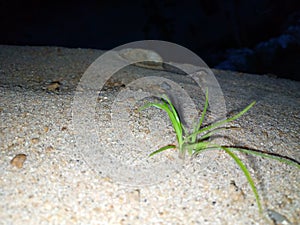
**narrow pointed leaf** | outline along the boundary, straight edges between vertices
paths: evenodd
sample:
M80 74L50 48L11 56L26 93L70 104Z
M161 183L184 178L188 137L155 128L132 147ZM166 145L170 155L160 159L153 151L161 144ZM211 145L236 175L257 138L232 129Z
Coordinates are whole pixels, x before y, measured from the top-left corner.
M150 154L149 153L149 157L150 157L156 154L161 152L172 148L176 148L176 146L174 145L168 145L166 146L165 146L155 151Z
M175 108L168 97L165 95L164 94L163 98L168 104L171 108L171 110L177 122L177 123L181 123L180 120L180 119L177 112Z
M256 200L259 210L260 213L262 213L262 207L260 201L260 200L257 189L251 176L247 168L239 158L239 157L232 152L227 148L223 147L221 147L224 151L232 157L244 173L245 177L246 177L255 196Z
M167 103L166 102L162 103L148 103L144 105L144 106L139 109L142 110L144 109L152 106L160 109L165 111L168 115L171 121L173 127L176 133L177 140L180 145L181 145L183 141L182 140L182 127L180 122L178 119L178 115L173 113L170 109Z
M237 119L248 111L256 102L255 101L250 104L243 110L239 113L232 117L215 123L208 126L204 128L199 130L197 133L198 134L202 133L206 131L210 130L225 124L229 122L233 121ZM188 136L189 137L192 135Z
M190 141L194 142L196 141L198 133L197 132L200 128L204 120L205 116L208 106L208 88L206 91L206 96L204 108L202 112L201 117L198 124L194 129L193 133L191 137L192 140Z
M195 152L199 152L204 149L208 148L210 145L210 143L208 142L200 142L196 143L188 144L184 146L188 151L189 155L191 155L195 153Z
M199 141L204 140L210 137L214 134L220 131L229 129L231 128L222 127L224 128L219 128L211 131L200 137Z
M235 151L239 151L241 152L250 154L255 155L266 158L268 158L279 161L280 162L285 163L289 165L297 167L299 170L300 168L300 162L297 161L291 158L283 156L268 152L255 150L246 149L240 148L231 147L227 149L229 149Z

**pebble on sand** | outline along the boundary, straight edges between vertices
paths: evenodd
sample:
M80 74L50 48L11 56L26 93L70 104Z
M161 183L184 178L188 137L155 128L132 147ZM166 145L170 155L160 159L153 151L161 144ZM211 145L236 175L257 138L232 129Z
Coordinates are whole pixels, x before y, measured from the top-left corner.
M53 92L58 91L61 85L62 84L58 81L54 81L50 83L46 88L47 91Z
M10 162L11 164L12 165L18 168L22 168L25 161L27 157L27 155L23 154L18 154L15 156L14 157Z
M138 62L133 64L140 66L145 68L156 69L163 69L163 60L161 56L156 52L151 50L135 48L129 48L125 49L122 49L119 53L119 55L130 62Z

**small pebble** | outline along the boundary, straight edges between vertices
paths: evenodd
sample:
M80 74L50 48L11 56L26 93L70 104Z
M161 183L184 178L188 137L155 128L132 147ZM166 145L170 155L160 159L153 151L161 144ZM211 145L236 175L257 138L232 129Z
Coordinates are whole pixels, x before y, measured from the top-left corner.
M52 82L52 83L48 85L46 89L49 91L53 92L58 91L61 85L61 83L57 81L56 81Z
M49 127L47 126L44 127L44 131L46 134L49 130Z
M33 138L30 140L32 144L37 144L39 142L39 138Z
M61 129L61 131L63 131L67 130L67 127L65 126L64 125Z
M10 161L11 165L12 165L18 168L22 168L25 161L27 157L25 154L18 154Z
M47 146L49 147L46 147L45 151L47 152L51 152L55 149L51 146Z
M163 60L161 56L156 52L151 50L146 49L132 48L128 48L126 49L122 49L119 53L119 55L130 62L134 62L138 61L135 65L146 68L155 69L163 69L162 64L163 64Z
M275 225L291 225L291 222L283 215L273 210L269 209L268 210L267 209L268 213L268 214L270 218L271 218Z

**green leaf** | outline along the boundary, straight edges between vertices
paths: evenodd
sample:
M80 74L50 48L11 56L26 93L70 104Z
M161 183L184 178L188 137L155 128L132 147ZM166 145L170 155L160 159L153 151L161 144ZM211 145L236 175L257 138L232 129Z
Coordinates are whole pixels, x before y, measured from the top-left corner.
M262 157L271 159L276 160L280 162L285 163L289 165L297 167L299 170L300 168L300 163L297 161L288 157L287 157L273 153L251 149L238 148L234 147L225 147L227 148L234 151L239 151L241 152L250 154L255 155Z
M262 208L260 200L257 189L251 176L247 168L239 158L239 157L232 152L227 148L220 146L224 151L232 157L244 173L244 174L247 179L248 183L249 183L252 190L255 196L256 200L259 210L260 213L262 213Z
M214 130L210 131L203 135L198 139L198 141L202 141L210 137L214 134L220 131L229 129L231 128L221 127L223 128L218 128ZM192 141L191 143L193 143Z
M139 111L152 106L163 110L166 112L167 112L169 118L175 131L179 147L179 151L182 151L183 137L183 125L182 125L176 110L172 104L169 98L165 95L162 97L163 103L148 103L142 107L141 107Z
M227 123L237 119L247 112L256 102L255 101L250 104L244 109L241 112L230 118L217 122L205 127L204 128L199 130L197 133L198 134L200 134L206 131L208 131L212 129L216 128ZM192 135L191 135L189 136L187 137L190 138L191 138ZM194 133L193 135L195 135Z
M181 124L181 122L177 112L175 108L168 97L165 95L163 95L163 100L165 100L171 108L173 114L176 120L176 122Z
M197 142L199 143L195 143L184 145L184 149L185 147L188 151L189 155L191 155L197 152L200 152L201 150L205 150L205 149L210 147L210 143L208 142Z
M176 148L176 146L174 145L168 145L166 146L165 146L155 151L150 154L149 153L149 157L150 157L156 154L161 152L172 148Z
M206 95L204 108L202 112L201 117L198 124L197 125L194 129L192 134L191 137L191 142L193 143L195 142L197 138L197 134L198 134L197 132L200 128L204 120L205 116L208 106L208 89L206 89Z

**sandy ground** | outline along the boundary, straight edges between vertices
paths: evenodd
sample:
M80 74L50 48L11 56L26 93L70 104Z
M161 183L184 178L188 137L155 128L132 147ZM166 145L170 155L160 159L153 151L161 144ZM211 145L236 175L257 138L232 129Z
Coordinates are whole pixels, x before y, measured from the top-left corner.
M99 93L95 104L90 106L95 108L95 118L89 122L98 124L93 132L98 135L92 146L102 146L100 152L87 145L80 144L76 138L82 132L74 122L74 95L79 81L87 68L103 51L87 49L69 49L54 47L30 47L0 46L0 111L1 115L0 138L0 224L300 224L300 174L298 169L281 163L253 156L239 155L249 169L258 188L264 210L263 215L259 214L254 196L243 174L231 158L222 152L209 153L177 163L177 154L171 151L150 160L145 156L161 144L175 141L171 128L164 114L157 110L150 109L142 114L133 114L128 123L136 133L136 141L119 137L125 133L117 133L110 121L113 100L122 89L125 81L116 79L111 82ZM245 115L232 124L239 128L226 132L226 136L215 137L216 142L266 150L284 155L300 160L299 126L300 122L300 83L271 77L221 71L213 71L222 89L229 114L240 110L254 100L258 103ZM182 75L159 70L154 70L131 66L119 71L117 75L130 80L140 75L169 76L192 90L194 85L182 80ZM119 164L103 160L107 157L115 158L124 163L139 169L130 176L120 170ZM163 122L167 129L148 128L146 120L155 116L154 122L160 126ZM129 151L134 146L143 146L144 151ZM157 165L170 170L164 173L159 168L147 166ZM17 162L12 160L17 154L22 154ZM191 91L193 97L198 98L197 92ZM141 171L147 175L140 177ZM170 166L161 162L170 162ZM82 114L82 122L86 118ZM198 99L200 104L204 99Z

